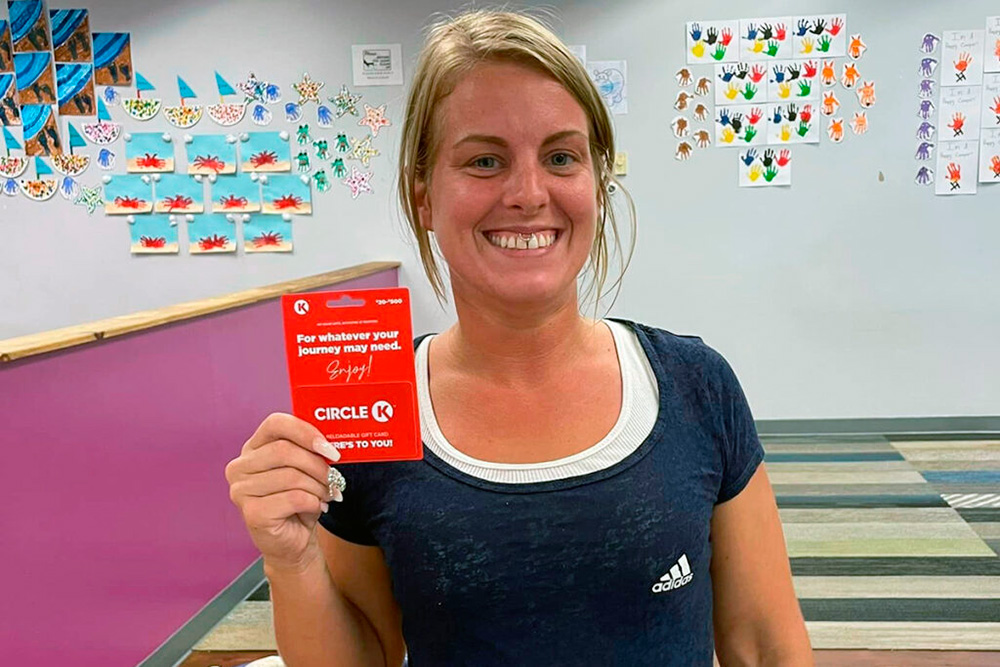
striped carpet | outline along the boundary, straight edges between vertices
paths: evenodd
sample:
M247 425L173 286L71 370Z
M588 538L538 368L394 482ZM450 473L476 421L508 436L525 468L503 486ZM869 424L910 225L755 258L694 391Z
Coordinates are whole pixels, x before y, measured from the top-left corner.
M784 438L765 441L766 463L778 502L797 593L819 665L1000 664L1000 654L980 653L1000 648L1000 440L895 440L874 438ZM200 642L195 651L260 651L275 649L266 582Z

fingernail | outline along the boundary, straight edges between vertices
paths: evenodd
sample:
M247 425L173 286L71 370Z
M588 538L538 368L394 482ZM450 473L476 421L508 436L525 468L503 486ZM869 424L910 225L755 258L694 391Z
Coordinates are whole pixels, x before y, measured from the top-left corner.
M331 500L335 502L343 502L343 497L342 493L339 489L335 488Z
M329 508L329 504L325 502L321 502L321 509L323 513L324 513L328 512Z
M313 443L313 447L314 451L332 461L340 461L341 456L338 450L324 438L317 438Z

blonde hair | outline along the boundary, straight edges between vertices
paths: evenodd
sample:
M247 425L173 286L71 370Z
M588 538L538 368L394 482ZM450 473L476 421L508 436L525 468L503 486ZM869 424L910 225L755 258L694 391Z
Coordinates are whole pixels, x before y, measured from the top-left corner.
M589 260L593 273L584 298L596 287L595 310L604 293L609 264L609 235L616 254L624 260L618 277L612 285L618 291L634 247L636 218L633 200L613 175L615 151L611 119L604 102L581 63L554 33L533 17L505 11L477 10L466 12L433 25L418 59L407 103L400 148L398 186L400 204L416 240L424 270L439 300L444 300L444 286L429 234L419 221L416 187L420 181L428 184L436 155L436 128L434 111L438 103L451 93L461 77L482 62L510 61L528 65L550 76L564 87L582 107L588 117L591 153L595 171L600 218ZM627 203L631 233L627 256L623 256L621 238L610 199L613 189L621 191Z

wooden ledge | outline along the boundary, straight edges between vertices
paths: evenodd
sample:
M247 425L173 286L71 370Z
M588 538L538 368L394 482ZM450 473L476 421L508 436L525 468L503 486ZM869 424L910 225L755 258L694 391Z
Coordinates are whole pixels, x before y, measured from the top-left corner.
M360 278L400 267L400 262L371 262L346 268L217 297L208 298L101 320L89 323L12 338L0 340L0 362L6 362L75 346L209 314L216 313L270 299L276 298L284 294L308 291Z

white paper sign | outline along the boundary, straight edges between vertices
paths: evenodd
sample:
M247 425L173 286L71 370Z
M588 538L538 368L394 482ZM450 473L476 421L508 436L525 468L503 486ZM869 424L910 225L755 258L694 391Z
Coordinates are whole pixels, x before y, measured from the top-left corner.
M739 33L738 47L740 61L771 61L796 57L792 50L791 17L741 19L739 23Z
M979 182L1000 184L1000 129L991 129L982 131L980 142L980 151Z
M818 111L812 103L789 102L784 104L769 104L768 109L768 144L775 145L789 144L820 143L820 133L821 119L818 115Z
M948 141L939 143L935 184L935 195L969 195L976 194L977 188L977 173L979 166L978 153L979 143L970 141Z
M983 76L984 54L984 30L965 30L963 31L944 31L942 38L941 73L941 87L981 85Z
M686 60L687 64L729 62L737 62L739 58L738 39L739 21L693 21L685 24L685 40Z
M943 88L941 92L937 132L940 141L969 141L978 139L980 130L981 99L983 88L978 86Z
M818 76L819 65L816 60L810 61L779 61L768 64L767 79L767 101L775 103L797 101L818 101L820 97L820 90L822 86Z
M829 14L792 17L789 29L792 41L790 58L807 58L811 57L826 58L842 57L846 55L847 41L847 19L846 14Z
M739 176L739 187L745 187L791 186L791 151L786 148L751 148L746 149L738 154Z
M983 106L981 118L981 124L983 128L995 128L1000 129L1000 73L984 74L983 97Z
M1000 72L1000 16L994 16L992 17L987 17L985 37L985 59L984 72Z
M352 45L353 77L353 86L384 86L403 85L403 76L401 50L401 44L367 44L365 45Z
M716 108L715 125L715 147L720 148L745 147L765 144L767 139L766 130L765 105L747 105L721 106Z

